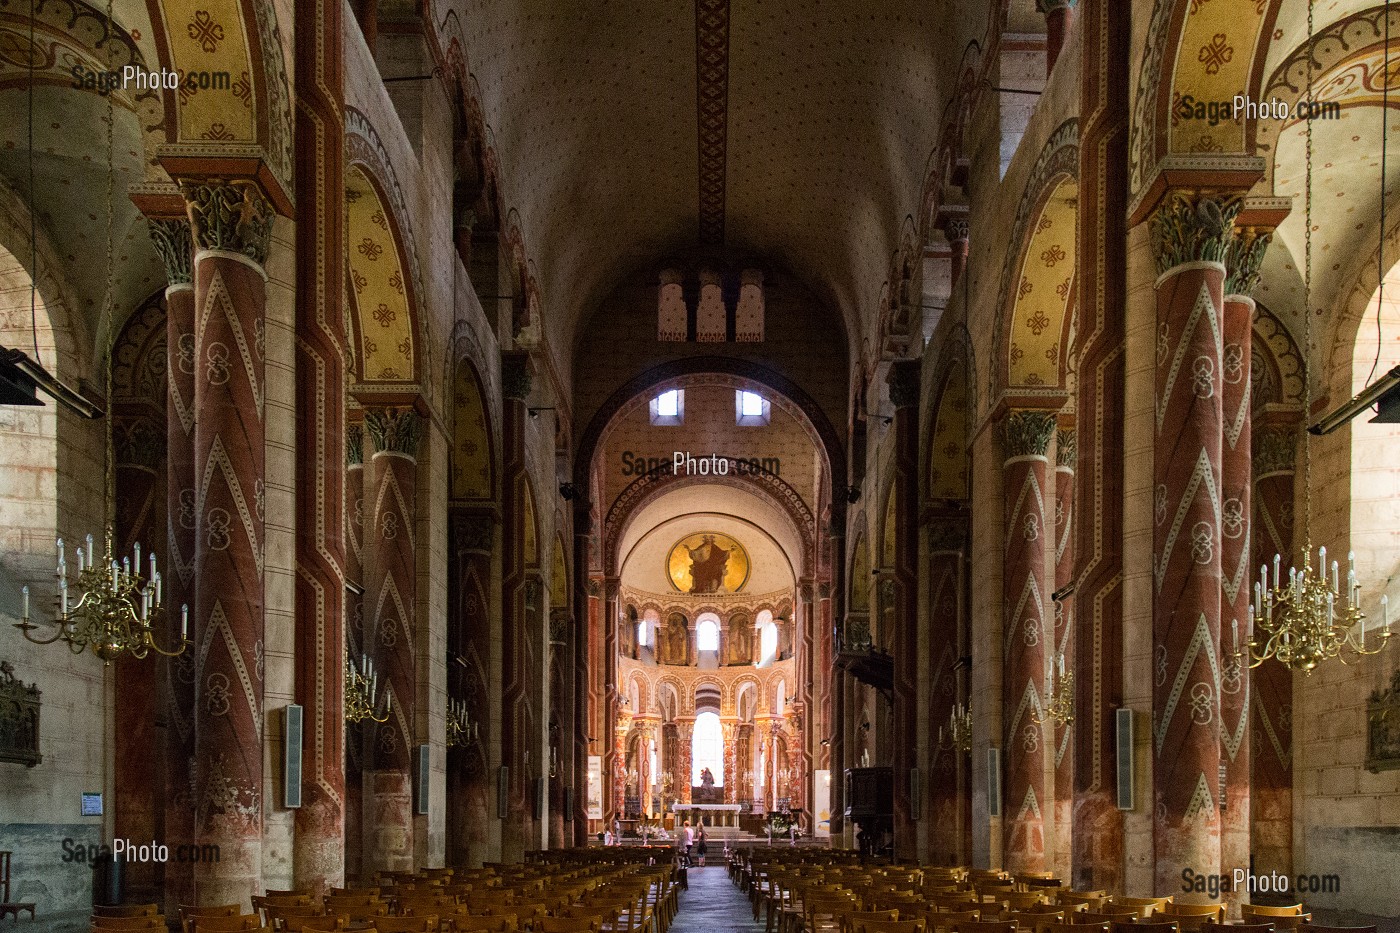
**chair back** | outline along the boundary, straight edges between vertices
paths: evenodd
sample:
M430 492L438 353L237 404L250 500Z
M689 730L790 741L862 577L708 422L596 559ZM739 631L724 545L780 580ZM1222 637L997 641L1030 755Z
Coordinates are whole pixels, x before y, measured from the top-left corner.
M188 922L191 933L238 933L242 931L258 929L264 926L261 917L256 913L244 915L203 917L199 916L189 918Z
M1014 921L963 921L950 925L954 933L1016 933L1018 924Z
M106 917L94 915L90 918L90 925L94 930L115 931L160 930L165 929L167 925L164 918L159 915L148 915L129 917Z
M1362 926L1329 926L1310 924L1307 929L1307 933L1377 933L1377 929L1376 925Z
M1274 933L1274 927L1272 923L1257 923L1253 924L1243 923L1227 925L1208 922L1201 927L1202 933Z
M113 906L94 905L92 912L94 917L123 918L153 916L160 914L160 910L157 904L148 904Z
M1169 903L1158 913L1164 916L1181 918L1192 917L1190 918L1203 917L1208 918L1217 923L1224 923L1225 905L1221 904L1187 904Z
M1182 933L1182 918L1168 918L1161 914L1126 925L1135 930L1141 930L1144 926L1153 928L1149 933Z
M404 917L385 917L377 918L374 922L375 929L380 933L435 933L439 928L439 918L437 914L426 914Z
M1111 899L1111 905L1121 907L1132 907L1138 910L1140 917L1145 918L1160 910L1167 904L1172 902L1172 896L1163 897L1143 898L1116 896Z
M1128 908L1126 913L1088 912L1077 913L1070 915L1070 922L1076 925L1104 923L1111 924L1117 922L1132 922L1138 918L1136 909Z
M337 931L346 929L349 922L349 916L344 914L303 915L292 914L280 916L281 929L287 933L322 933L322 931Z
M1098 922L1088 924L1054 923L1039 925L1036 929L1036 933L1111 933L1111 922Z
M855 933L926 933L925 921L921 919L899 920L883 920L870 919L856 922L852 928Z
M845 933L854 933L858 923L869 920L876 921L890 921L900 919L900 911L896 909L882 909L878 910L856 910L843 913L841 917L841 930Z

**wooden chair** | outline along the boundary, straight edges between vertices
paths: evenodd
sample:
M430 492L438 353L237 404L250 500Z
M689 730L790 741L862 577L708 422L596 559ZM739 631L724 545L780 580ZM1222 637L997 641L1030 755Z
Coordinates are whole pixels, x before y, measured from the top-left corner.
M1208 923L1202 926L1202 933L1274 933L1274 927L1272 923L1263 923L1247 924L1243 923L1226 925L1222 924Z
M239 933L243 931L258 929L265 926L259 914L253 914L229 916L213 916L207 917L197 916L189 919L189 927L190 933Z
M1246 924L1255 921L1275 923L1275 927L1293 929L1298 923L1311 923L1311 914L1305 911L1303 903L1280 906L1241 904L1241 918Z
M1377 933L1377 928L1375 925L1351 927L1318 925L1309 924L1307 927L1307 933Z
M853 933L926 933L925 921L921 919L899 920L880 920L871 919L858 922L853 928Z
M126 917L106 917L94 915L90 918L90 925L94 930L115 931L127 931L164 929L167 925L164 917L157 914Z
M1095 912L1106 901L1106 893L1102 891L1078 892L1070 890L1061 890L1056 894L1059 905L1084 905L1084 909Z
M1102 915L1115 916L1122 918L1144 919L1151 915L1153 909L1152 905L1142 906L1135 906L1110 902L1101 906L1097 913Z
M897 909L868 910L855 910L843 913L840 917L840 925L841 933L854 933L856 924L866 920L881 921L891 921L900 919L900 911Z
M1126 913L1111 914L1104 912L1087 912L1072 914L1069 919L1073 925L1095 924L1111 924L1117 922L1133 922L1139 918L1136 909L1128 908Z
M980 909L968 909L970 910L944 912L940 911L927 916L931 933L935 930L940 930L944 933L951 933L954 927L960 923L975 922L980 919L981 913Z
M381 917L374 920L375 929L380 933L436 933L439 928L439 915L435 913L401 917Z
M1160 912L1154 913L1153 919L1160 917L1177 921L1181 930L1196 933L1207 923L1224 924L1226 906L1222 904L1186 904L1168 903Z
M1089 924L1069 924L1055 923L1042 925L1036 928L1036 933L1085 933L1089 931L1093 933L1111 933L1111 922L1097 922Z
M182 905L178 908L183 933L190 933L190 921L195 918L216 917L236 917L241 915L241 905L236 904L206 906Z
M286 933L321 933L344 930L348 927L349 916L342 914L324 914L318 915L286 915L279 920L282 925L280 929Z
M94 917L115 918L123 918L155 916L161 912L157 904L148 904L113 906L94 905L92 912Z
M542 917L536 921L535 929L536 933L597 933L601 928L603 922L601 917L589 918Z
M1182 926L1180 918L1168 918L1164 915L1155 915L1155 916L1137 921L1131 924L1123 924L1133 930L1140 930L1144 927L1151 927L1150 933L1181 933Z
M1017 933L1017 924L1013 921L964 921L952 925L953 933Z
M515 930L514 922L507 918L469 915L462 912L444 917L444 922L448 929L454 933L508 933Z

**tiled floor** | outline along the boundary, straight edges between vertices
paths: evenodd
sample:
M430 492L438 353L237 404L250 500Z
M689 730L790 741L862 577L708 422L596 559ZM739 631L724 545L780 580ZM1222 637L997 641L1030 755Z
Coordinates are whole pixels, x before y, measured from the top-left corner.
M703 868L692 866L688 871L689 890L681 892L679 910L669 933L763 933L763 923L753 921L751 905L741 891L730 881L726 867L721 863Z

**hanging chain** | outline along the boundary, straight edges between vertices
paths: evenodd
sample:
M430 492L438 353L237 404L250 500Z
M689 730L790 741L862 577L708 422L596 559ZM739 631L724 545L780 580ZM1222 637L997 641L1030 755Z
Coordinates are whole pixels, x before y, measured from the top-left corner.
M1304 338L1304 424L1311 417L1312 399L1312 369L1313 349L1311 337L1313 309L1311 305L1312 262L1312 190L1313 168L1313 66L1314 0L1307 0L1307 99L1309 103L1308 115L1305 124L1305 192ZM1304 511L1303 520L1304 542L1303 554L1305 565L1311 550L1311 479L1310 434L1305 428L1302 432L1303 440L1304 484Z
M115 90L108 94L107 136L108 176L106 212L106 263L107 283L104 311L103 338L106 342L105 373L106 412L105 416L104 523L109 530L115 525L116 496L113 399L114 392L113 361L115 351L116 335L113 330L115 293L113 222L116 180L114 128L115 120ZM107 61L109 74L114 71L114 40L116 33L116 25L113 13L113 0L108 0L106 7L107 34L104 40L107 44Z

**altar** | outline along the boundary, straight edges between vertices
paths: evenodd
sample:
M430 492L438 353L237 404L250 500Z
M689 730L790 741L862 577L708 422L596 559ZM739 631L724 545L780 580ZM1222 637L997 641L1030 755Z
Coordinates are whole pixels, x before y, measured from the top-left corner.
M707 804L695 803L688 804L676 802L672 806L672 810L678 820L688 819L693 826L700 825L720 827L738 828L742 804Z

